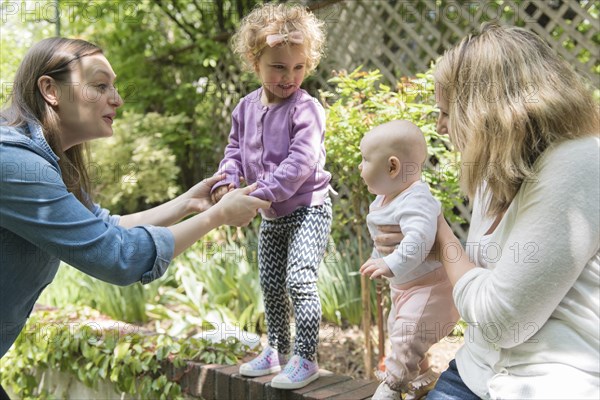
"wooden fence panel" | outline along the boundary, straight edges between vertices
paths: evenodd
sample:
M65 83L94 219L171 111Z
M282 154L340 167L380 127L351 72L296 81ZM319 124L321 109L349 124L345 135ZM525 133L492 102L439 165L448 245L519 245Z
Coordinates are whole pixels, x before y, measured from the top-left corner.
M325 21L328 33L327 54L309 81L307 89L317 97L319 90L332 90L328 82L332 70L352 70L362 65L366 69L378 68L382 73L387 83L394 86L399 78L428 70L432 62L466 35L476 31L483 22L497 20L505 24L521 26L532 30L542 37L583 76L587 78L595 88L600 88L600 23L598 19L599 1L525 0L451 1L442 0L347 0L338 2L331 2L314 12ZM218 63L213 81L219 86L219 99L215 103L215 129L226 137L229 132L231 112L241 97L256 88L242 83L240 66L238 61L230 54ZM470 221L470 210L463 203L457 203L457 207L464 219ZM452 227L461 239L466 240L466 227L456 224ZM341 188L340 193L351 192L352 188Z

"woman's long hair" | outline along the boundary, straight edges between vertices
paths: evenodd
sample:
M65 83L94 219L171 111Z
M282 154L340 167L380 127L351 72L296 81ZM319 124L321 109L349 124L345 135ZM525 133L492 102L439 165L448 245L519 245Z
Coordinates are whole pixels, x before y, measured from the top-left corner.
M535 172L534 164L541 154L552 145L566 140L599 134L599 116L598 107L590 91L570 65L561 58L538 36L522 28L500 26L494 23L487 23L482 26L480 34L466 37L455 47L447 51L438 63L435 74L436 92L444 97L448 104L450 138L460 152L462 160L461 186L471 199L483 185L491 195L487 210L489 216L495 216L505 211L513 200L524 180L533 176Z
M75 64L83 57L95 54L102 53L102 49L84 40L60 38L57 37L43 40L34 45L26 54L17 71L14 81L13 91L10 97L10 105L0 113L3 120L2 124L18 127L25 127L29 121L41 125L44 136L51 148L59 158L59 165L64 183L69 191L75 195L77 199L87 206L91 208L91 186L86 164L86 156L88 152L87 144L78 144L64 151L61 144L61 135L60 120L58 114L45 100L40 91L37 83L39 78L45 75L51 77L57 82L66 82Z

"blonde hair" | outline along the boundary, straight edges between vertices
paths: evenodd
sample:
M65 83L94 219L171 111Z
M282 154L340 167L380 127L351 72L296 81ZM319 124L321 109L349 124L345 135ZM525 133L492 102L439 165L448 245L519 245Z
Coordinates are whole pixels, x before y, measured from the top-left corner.
M242 20L239 29L232 38L232 50L241 57L245 69L253 71L266 45L266 39L268 35L277 34L288 34L294 31L300 31L304 37L304 45L307 51L306 73L310 74L317 67L324 52L325 40L324 23L317 19L315 15L302 6L285 4L272 4L268 3L255 9Z
M487 210L488 216L497 216L507 209L525 179L533 178L535 162L548 147L562 141L599 134L599 112L590 90L586 87L572 67L555 53L543 40L533 33L521 28L500 26L494 23L482 24L480 34L467 36L455 47L446 51L435 70L436 92L448 101L449 135L462 157L461 186L471 199L485 182L485 194L491 194Z
M19 66L15 76L13 89L10 99L10 105L0 113L2 124L18 127L23 127L30 123L35 123L41 125L44 136L53 151L59 158L58 164L61 170L61 176L69 192L73 193L77 199L91 209L91 185L86 165L87 144L78 144L64 151L61 144L61 137L60 118L54 109L45 101L38 87L38 79L44 75L52 77L56 82L63 82L67 79L75 64L83 57L95 54L102 53L102 49L90 43L83 40L56 37L42 40L33 46L27 53Z

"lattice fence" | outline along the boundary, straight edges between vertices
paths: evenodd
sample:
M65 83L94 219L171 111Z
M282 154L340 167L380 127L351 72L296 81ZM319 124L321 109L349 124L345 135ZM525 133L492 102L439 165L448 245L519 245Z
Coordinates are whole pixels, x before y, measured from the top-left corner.
M596 87L600 87L600 60L598 49L600 42L599 23L597 13L600 6L598 1L479 1L446 1L424 0L402 1L390 0L360 1L345 1L331 5L335 12L321 12L329 18L328 55L321 66L321 84L326 86L327 70L341 68L352 69L359 65L378 68L390 82L394 82L401 76L427 70L431 62L469 33L476 31L484 21L498 20L506 24L521 26L532 30L545 39L581 74L591 80Z
M379 69L389 83L394 84L401 77L427 71L433 61L467 34L476 31L483 22L497 20L505 24L521 26L532 30L542 37L583 76L587 78L595 88L600 88L600 24L598 17L599 1L528 1L508 0L478 1L415 0L409 1L387 0L341 0L312 5L317 16L326 22L328 31L327 56L322 61L314 76L307 80L307 89L316 96L319 89L328 90L332 89L328 82L332 70L352 70L362 65L366 69ZM230 115L240 97L257 87L242 83L241 72L237 61L230 55L221 60L214 80L219 87L219 99L214 113L216 130L226 136L230 128ZM459 202L456 207L465 220L470 221L469 209ZM454 225L454 230L462 239L466 239L466 226ZM353 188L339 188L341 193L351 192Z

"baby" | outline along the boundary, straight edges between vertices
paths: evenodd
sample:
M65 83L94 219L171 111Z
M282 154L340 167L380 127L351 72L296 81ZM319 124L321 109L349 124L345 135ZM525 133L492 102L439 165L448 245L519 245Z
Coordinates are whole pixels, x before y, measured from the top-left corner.
M405 236L393 253L382 257L374 248L371 258L361 266L360 272L371 278L384 277L389 279L391 298L391 308L388 320L388 332L392 351L385 361L387 374L372 399L402 399L403 392L406 399L418 399L433 388L439 375L429 367L426 353L430 347L451 331L458 319L452 296L452 287L440 262L426 259L435 241L440 204L432 195L427 184L421 180L422 166L427 157L427 145L421 130L410 121L392 121L376 127L364 136L360 145L362 160L359 166L362 177L370 192L377 195L370 207L366 222L372 238L379 233L378 227L384 225L398 225Z

